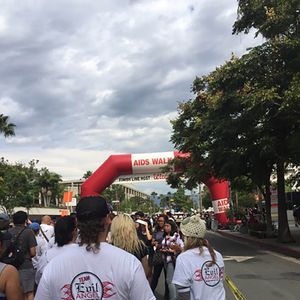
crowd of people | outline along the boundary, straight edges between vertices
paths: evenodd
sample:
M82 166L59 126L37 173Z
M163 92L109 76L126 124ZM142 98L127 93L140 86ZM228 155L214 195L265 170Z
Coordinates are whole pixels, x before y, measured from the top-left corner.
M81 198L77 205L75 214L59 218L55 223L47 216L42 217L41 224L29 221L26 212L20 211L12 215L13 226L9 226L10 222L8 215L0 214L0 253L1 257L0 270L0 299L16 300L23 299L52 300L61 299L67 300L76 299L127 299L145 300L156 299L155 293L161 273L164 272L165 284L165 299L225 299L225 292L223 284L224 274L224 264L221 254L212 248L205 238L206 222L197 215L186 217L178 226L170 211L154 217L148 217L142 212L138 212L133 215L122 214L114 215L103 196Z

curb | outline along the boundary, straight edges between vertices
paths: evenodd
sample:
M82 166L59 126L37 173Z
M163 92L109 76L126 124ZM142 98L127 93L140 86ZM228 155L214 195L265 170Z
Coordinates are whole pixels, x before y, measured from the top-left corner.
M251 238L243 234L235 235L225 231L220 230L216 231L216 232L224 236L225 236L238 240L243 240L249 242L254 242L261 248L280 253L285 255L288 256L299 259L300 257L300 249L298 250L278 244L270 243L266 242L262 240Z

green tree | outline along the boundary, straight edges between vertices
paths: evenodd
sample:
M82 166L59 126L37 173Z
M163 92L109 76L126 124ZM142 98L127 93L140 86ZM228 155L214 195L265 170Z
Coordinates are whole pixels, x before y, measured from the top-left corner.
M292 111L291 117L299 120L299 70L300 66L299 49L299 32L300 10L300 4L298 0L290 0L286 1L276 0L272 1L264 0L260 1L252 0L239 0L239 13L238 18L233 27L233 33L239 33L243 31L247 34L252 27L257 30L256 35L261 34L268 39L269 44L275 44L279 40L281 44L279 51L280 57L276 63L277 67L275 75L279 78L274 86L278 93L281 99L285 97L285 107L281 105L283 101L280 101L279 117L280 121L286 120L288 125L283 127L282 134L284 138L284 131L289 130L290 124L289 113ZM291 240L288 225L286 213L285 188L285 168L287 164L299 166L299 152L291 158L289 151L287 156L282 152L286 150L285 143L288 142L290 149L298 149L299 139L299 125L296 120L296 126L291 130L294 134L293 138L290 137L277 142L277 152L276 166L278 199L279 235L281 240L287 241ZM290 53L295 49L299 53L296 56ZM291 102L295 110L290 110L289 106ZM285 75L289 75L286 80ZM291 73L293 76L292 81L291 79ZM280 125L286 124L279 122ZM276 129L281 130L278 126Z
M36 180L37 171L35 167L35 161L33 160L29 163L29 167L21 163L11 164L6 160L2 158L0 163L1 167L0 176L1 179L0 184L0 196L1 206L10 213L11 213L14 207L19 206L24 206L28 210L33 206L36 199L38 199L39 191Z
M14 171L12 167L7 160L5 160L2 156L0 163L0 200L2 209L10 214L15 206L17 206L18 203L16 195L16 191L13 186L14 183L10 180L14 180L16 175L18 175Z
M131 212L140 210L145 212L145 208L149 209L148 208L146 204L147 203L146 199L143 198L138 196L134 196L129 199L121 203L121 209L127 212Z
M283 37L292 38L299 38L299 25L300 7L299 0L283 0L238 0L238 17L233 26L233 33L236 34L241 32L248 33L253 28L257 29L256 36L260 34L267 38Z
M153 200L152 201L149 197L143 198L145 197L135 196L134 196L129 199L125 201L122 202L120 206L120 210L125 212L130 213L137 211L142 211L145 213L152 214L158 211L158 207Z
M46 208L52 201L52 204L56 204L57 200L62 197L63 188L58 184L61 180L61 176L55 173L51 172L46 168L39 169L37 168L38 160L31 160L28 165L21 163L17 163L13 164L6 160L2 157L0 161L0 202L3 209L11 213L14 207L19 206L27 207L27 211L36 204L37 204L40 194Z
M83 176L83 179L88 179L93 173L93 172L89 170L85 172Z
M102 196L109 202L112 203L112 201L120 201L121 204L125 199L125 190L124 186L117 184L113 184L107 188L102 192Z
M54 172L49 171L46 167L39 169L38 179L37 177L37 183L39 187L40 193L42 200L42 202L45 207L49 207L51 203L55 206L58 200L58 199L62 197L63 189L63 187L59 184L62 180L60 175Z
M0 133L2 133L5 137L14 136L15 134L15 124L11 123L9 123L9 117L2 114L0 114Z
M175 204L174 203L175 207L174 208L178 211L190 211L191 208L193 208L193 203L191 197L187 195L185 195L185 189L182 187L181 187L177 189L177 190L173 195L173 197Z
M298 92L299 86L299 73L296 67L299 61L300 45L298 41L283 42L279 40L271 43L266 43L257 47L239 59L235 57L208 75L195 79L192 89L197 97L193 100L180 104L178 118L172 122L173 132L171 139L177 148L184 152L192 152L188 163L178 160L174 162L182 171L169 177L169 183L178 183L178 177L184 175L184 179L179 182L189 188L196 185L200 180L204 181L209 176L213 175L219 178L226 178L233 181L242 176L247 177L260 188L266 200L268 217L268 228L271 228L270 211L270 175L276 166L279 193L284 195L284 190L280 189L284 173L284 164L299 160L299 148L295 146L295 141L299 139L299 125L300 101ZM291 241L284 205L285 201L279 201L281 221L279 231L281 241Z
M160 197L160 207L163 209L172 207L171 206L171 201L170 201L172 197L171 191L170 193L169 191L166 195L160 194L159 199Z
M212 207L212 203L210 195L210 193L207 187L205 186L201 194L203 208L208 209L210 207Z

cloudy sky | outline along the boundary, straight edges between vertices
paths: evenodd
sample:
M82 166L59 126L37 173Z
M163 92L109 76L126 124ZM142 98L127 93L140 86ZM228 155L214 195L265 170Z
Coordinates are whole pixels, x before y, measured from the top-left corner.
M0 113L10 116L10 121L16 124L16 136L9 139L0 138L0 154L11 161L27 162L32 159L39 159L39 165L61 174L64 179L73 179L82 177L86 170L95 170L110 154L173 151L173 146L169 141L171 133L170 120L176 118L178 102L189 99L191 84L196 75L206 74L229 58L232 52L240 56L247 48L262 42L251 35L231 36L231 27L236 18L237 0L108 0L43 0L38 1L30 0L2 0L0 14ZM159 193L169 190L162 184L157 186L144 184L139 187L148 193L155 189Z

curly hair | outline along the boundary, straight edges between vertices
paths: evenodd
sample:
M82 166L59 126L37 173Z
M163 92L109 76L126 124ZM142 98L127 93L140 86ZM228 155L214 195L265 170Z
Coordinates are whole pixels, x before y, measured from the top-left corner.
M100 233L105 232L106 228L105 223L106 223L105 218L100 218L102 219L92 219L87 221L81 222L79 220L77 226L79 230L80 240L79 245L81 246L86 245L86 250L88 251L92 251L96 254L98 252L100 248L99 235Z
M134 222L130 216L124 214L120 214L113 219L111 226L111 241L113 245L122 249L132 254L137 253L141 251L145 245L144 245L143 241L139 240L135 226Z
M186 251L190 249L198 248L200 252L200 256L202 254L204 245L206 247L207 247L212 259L211 265L214 265L216 262L216 255L213 248L208 242L206 239L200 238L184 236L184 251Z

